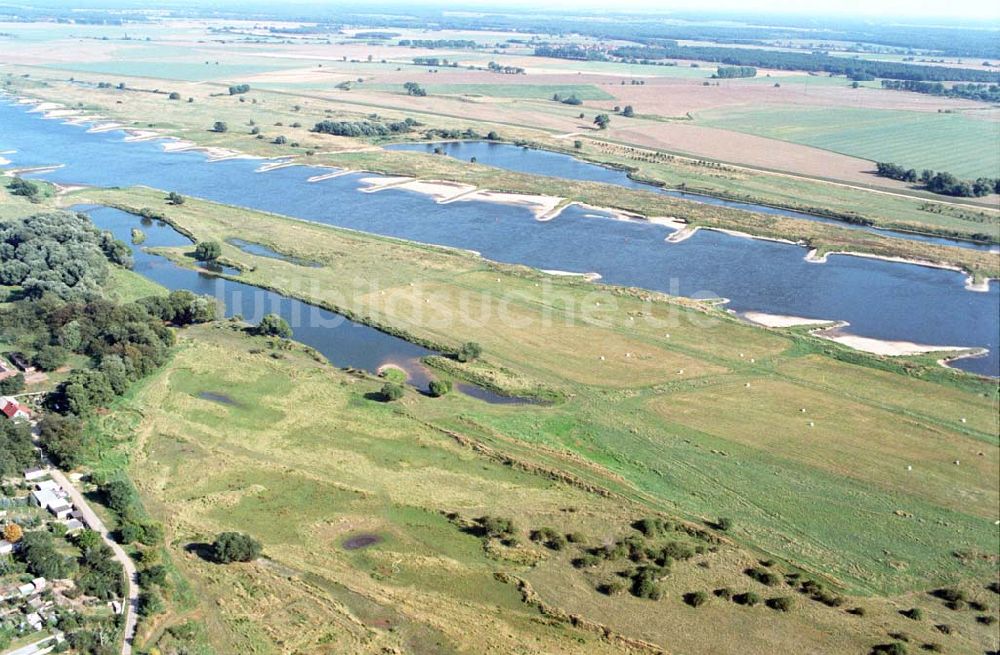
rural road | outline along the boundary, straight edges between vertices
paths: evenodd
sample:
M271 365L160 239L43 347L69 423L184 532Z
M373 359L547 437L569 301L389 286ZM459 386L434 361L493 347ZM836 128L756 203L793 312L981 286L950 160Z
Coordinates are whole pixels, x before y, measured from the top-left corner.
M107 529L98 516L91 508L82 494L61 471L55 468L50 468L49 472L52 478L65 490L70 494L73 504L83 514L86 524L99 533L104 541L112 550L116 559L122 564L126 575L126 585L124 610L125 615L124 638L120 655L131 655L137 627L138 615L138 603L139 589L135 564L120 545L111 538Z

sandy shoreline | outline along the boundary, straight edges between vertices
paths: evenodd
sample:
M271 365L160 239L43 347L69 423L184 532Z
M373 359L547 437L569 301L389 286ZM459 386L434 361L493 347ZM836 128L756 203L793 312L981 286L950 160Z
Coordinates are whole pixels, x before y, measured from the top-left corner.
M767 327L778 328L795 327L809 325L829 325L837 321L822 319L815 319L786 315L772 314L754 311L747 311L740 314L742 318L756 324Z
M602 277L599 273L595 272L580 273L574 272L551 269L538 269L543 273L554 276L565 277L579 277L584 279L589 282L599 281Z
M844 345L856 350L884 356L908 356L939 352L960 352L974 350L973 348L956 346L940 346L921 344L905 341L884 340L854 335L835 333L840 328L829 328L811 331L813 335Z

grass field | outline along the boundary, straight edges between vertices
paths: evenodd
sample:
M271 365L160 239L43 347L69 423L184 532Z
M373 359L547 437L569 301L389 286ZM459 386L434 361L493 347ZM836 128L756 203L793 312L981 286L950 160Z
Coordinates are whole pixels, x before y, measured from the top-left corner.
M742 570L757 563L753 552L723 543L690 561L675 563L659 602L597 593L593 587L615 569L578 570L569 564L581 547L554 552L526 539L529 530L544 526L578 534L584 544L606 543L635 532L627 525L647 511L650 500L613 471L617 467L656 467L689 496L703 493L692 470L706 459L744 461L714 480L771 474L730 444L724 456L706 450L714 442L689 432L677 459L662 450L652 459L645 450L631 450L624 426L638 425L635 402L598 401L591 412L559 408L488 408L459 394L434 400L410 394L394 407L367 398L381 382L333 371L296 349L271 351L269 341L246 337L234 324L187 329L171 363L97 425L131 455L129 468L152 514L165 524L172 559L191 585L195 606L162 615L142 628L149 645L170 645L171 627L196 617L207 626L215 652L377 652L390 647L422 654L498 650L515 641L549 653L633 652L555 618L540 619L535 602L542 602L548 617L576 614L617 634L692 653L719 653L741 644L742 653L769 653L792 646L816 653L861 652L896 629L923 643L942 640L932 623L945 621L962 627L947 640L950 652L974 652L989 641L989 629L921 594L890 599L850 597L840 609L825 607L783 585L776 589L749 580ZM196 548L221 530L242 530L263 541L265 558L248 565L219 566L200 559ZM716 600L698 611L684 605L684 593L721 587L797 597L789 614ZM443 515L450 511L465 519L489 513L514 519L522 544L510 549L463 532ZM600 441L628 450L635 461L581 458L585 434L608 428L613 414L620 427L606 431ZM811 512L825 512L824 489L813 471L774 461L786 486L790 476L804 476L794 488L810 489ZM589 483L626 492L609 498L552 480L547 467L571 471ZM949 520L949 534L969 528L948 515L902 519L933 533L936 520ZM968 579L970 594L988 601L972 569L955 565L949 580ZM862 503L852 520L864 514L866 489L847 485L838 497ZM500 579L512 575L528 581L533 599L526 604L515 586ZM896 608L920 606L928 618L918 624L897 615ZM745 507L736 536L741 542L752 529ZM548 443L533 442L517 429L531 425ZM503 464L530 456L534 471ZM868 609L864 619L843 611L859 604ZM483 444L472 451L453 435ZM369 544L351 551L352 540L364 537ZM643 429L631 443L651 438ZM904 542L901 530L885 533ZM491 424L504 434L483 432ZM804 501L784 498L785 507ZM797 570L772 564L776 572ZM808 543L796 533L798 548Z
M992 121L972 119L958 114L944 114L866 109L862 108L812 109L769 107L764 108L730 109L706 112L696 118L704 124L817 147L876 161L889 161L920 170L925 168L947 171L963 178L994 177L1000 169L1000 150L996 147L1000 136L1000 124Z

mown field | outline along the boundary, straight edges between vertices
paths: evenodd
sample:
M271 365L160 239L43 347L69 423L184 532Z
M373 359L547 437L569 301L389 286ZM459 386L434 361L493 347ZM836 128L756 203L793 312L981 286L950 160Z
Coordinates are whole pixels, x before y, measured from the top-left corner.
M770 107L751 107L744 109L729 109L699 113L698 121L708 125L817 147L876 161L889 161L920 170L948 171L961 178L995 177L1000 169L1000 123L967 117L960 114L896 111L844 107L833 109L813 109Z

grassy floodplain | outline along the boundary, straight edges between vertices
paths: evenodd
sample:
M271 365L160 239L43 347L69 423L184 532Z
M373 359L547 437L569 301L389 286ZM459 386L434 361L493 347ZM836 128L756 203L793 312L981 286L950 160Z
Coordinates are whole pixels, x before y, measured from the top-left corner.
M381 380L333 370L298 348L244 335L237 324L224 323L185 330L172 362L97 421L108 462L126 462L153 516L165 522L173 563L191 584L191 596L145 627L142 638L167 648L176 639L169 627L203 619L216 652L301 650L371 652L390 645L425 652L457 652L514 638L549 652L619 652L618 635L701 654L730 649L754 625L753 652L767 653L794 643L817 654L862 650L896 628L926 642L941 642L936 622L962 626L946 642L953 652L974 652L989 640L989 629L922 592L956 582L974 597L989 601L981 587L996 572L987 555L995 545L993 499L998 489L996 386L934 367L910 366L863 356L798 333L750 327L689 302L607 289L490 262L459 252L355 233L189 198L182 206L166 205L163 192L141 189L75 191L62 200L154 209L197 240L219 239L226 260L243 268L240 279L343 310L447 349L474 337L486 348L482 365L560 392L565 400L552 406L491 406L458 393L437 400L409 392L398 406L375 399ZM735 520L713 552L674 565L660 602L600 594L594 587L614 578L613 568L576 569L579 546L555 552L527 539L528 530L546 527L579 533L587 545L632 535L631 521L660 510L698 526L722 514ZM502 292L518 291L513 311L533 328L507 334L460 324L436 331L428 317L446 313L459 296L487 305ZM265 561L225 568L205 562L187 547L228 528L250 532L265 543ZM755 583L742 572L759 560L774 559L773 569L821 581L847 600L835 609L793 591ZM787 614L716 599L698 610L684 604L683 594L724 588L771 596L792 594L796 606ZM461 521L486 514L514 518L523 546L513 549L461 532ZM357 294L348 281L377 261L396 262L367 294ZM560 309L597 298L603 303L596 322L563 320ZM318 267L249 254L224 241L237 236ZM642 319L675 313L668 336ZM917 625L897 613L915 605L928 617ZM539 315L554 308L557 325L543 330ZM594 636L586 621L601 623L613 639ZM350 551L351 539L372 536L376 542ZM714 629L678 633L674 625L708 625ZM163 253L191 266L184 249ZM694 324L695 317L716 319L709 329ZM575 628L555 617L579 614ZM860 604L865 618L844 611Z
M481 405L459 416L447 411L440 419L455 427L474 425L485 434L502 434L550 448L575 451L626 478L631 484L696 516L720 506L756 516L745 536L764 549L825 570L856 590L903 590L943 567L958 572L944 543L954 534L944 529L939 548L907 544L907 566L896 570L851 534L859 515L840 507L832 487L847 478L858 486L851 504L865 515L899 493L929 513L973 536L989 521L995 466L996 395L992 385L930 367L912 371L935 382L919 382L915 388L932 396L955 384L956 407L935 403L918 412L909 400L903 407L867 390L886 375L874 358L850 355L819 340L749 327L709 310L717 321L708 340L695 319L706 311L687 301L642 301L659 294L624 294L596 289L588 283L541 277L521 267L499 266L466 254L339 230L275 216L191 200L178 208L166 206L159 191L133 189L122 191L85 191L70 198L138 209L151 206L197 239L225 240L237 236L266 245L281 254L323 264L321 269L249 254L224 243L224 259L245 269L239 279L346 312L375 324L390 327L422 342L452 349L467 338L481 341L490 362L574 400L553 408L521 408L515 413ZM945 438L924 477L906 476L902 459L875 458L869 468L829 471L819 450L814 460L803 461L799 439L812 437L799 406L814 407L835 424L837 415L855 416L866 424L865 434L883 424L887 446L903 415L908 418L906 433L920 443ZM776 472L787 464L804 485L831 491L815 493L814 502L838 504L823 511L801 504L778 493L772 498L777 507L756 510L742 504L757 484L788 484L788 477ZM520 300L507 308L523 327L500 332L443 320L459 300L477 303L473 316L480 316L512 290ZM543 312L581 305L596 292L602 300L591 321L576 319L545 326ZM783 512L794 512L796 525L823 525L828 536L788 544L781 535L787 527ZM827 425L820 441L861 454L866 444L847 440L861 425ZM845 381L816 365L815 376L802 373L801 364L825 353L862 363L840 365ZM359 293L351 281L376 260L397 262L373 287ZM744 402L786 416L789 423L745 422ZM714 408L715 428L694 420L686 405ZM985 448L984 457L973 454L968 468L949 465L961 452ZM719 412L730 412L743 433L730 431ZM670 321L669 336L643 317ZM762 475L749 477L743 457L752 459ZM909 525L901 520L899 538L908 543ZM957 500L979 497L979 510ZM906 447L898 443L896 457L905 457ZM666 462L687 462L679 471ZM740 452L737 457L719 455L717 451ZM794 377L784 368L799 363ZM951 484L959 495L949 503ZM551 291L558 300L542 300ZM757 430L775 434L775 442ZM932 478L942 486L933 492Z

